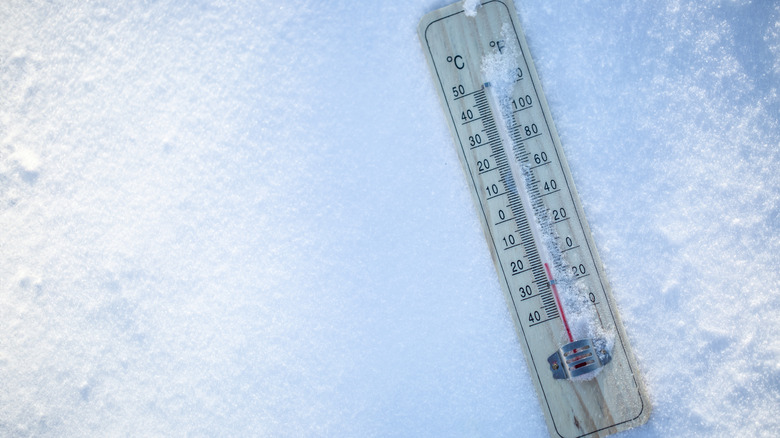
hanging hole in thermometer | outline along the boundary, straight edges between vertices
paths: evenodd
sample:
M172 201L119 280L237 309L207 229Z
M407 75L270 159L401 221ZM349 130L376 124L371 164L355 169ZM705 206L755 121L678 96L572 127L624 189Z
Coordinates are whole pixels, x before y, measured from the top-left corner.
M532 378L552 436L602 436L646 422L650 408L625 331L619 317L555 128L525 41L519 29L512 1L494 0L470 10L460 2L432 13L422 19L418 32L466 176L521 343Z

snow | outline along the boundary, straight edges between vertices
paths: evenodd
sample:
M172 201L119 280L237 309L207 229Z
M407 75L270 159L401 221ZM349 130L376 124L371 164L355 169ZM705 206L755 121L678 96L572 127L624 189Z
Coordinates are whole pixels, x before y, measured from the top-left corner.
M417 21L444 1L312 2L160 2L4 2L0 12L0 436L245 436L548 436L541 413L416 34ZM780 318L780 179L777 175L780 146L780 5L759 1L581 2L525 0L516 5L588 218L655 408L649 423L622 437L780 435Z
M477 10L481 5L481 0L463 0L463 9L466 16L473 17L477 15Z

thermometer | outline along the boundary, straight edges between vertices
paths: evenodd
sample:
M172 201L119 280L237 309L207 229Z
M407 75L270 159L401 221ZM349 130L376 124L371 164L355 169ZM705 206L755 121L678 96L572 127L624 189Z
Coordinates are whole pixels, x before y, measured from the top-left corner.
M595 246L556 131L511 0L487 1L475 8L472 1L459 2L426 15L419 24L419 35L473 198L547 424L551 437L601 437L643 424L649 418L651 406Z

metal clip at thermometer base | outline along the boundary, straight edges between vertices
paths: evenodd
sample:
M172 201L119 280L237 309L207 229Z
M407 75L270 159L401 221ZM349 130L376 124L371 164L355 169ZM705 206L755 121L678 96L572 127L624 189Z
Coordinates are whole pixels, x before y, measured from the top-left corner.
M652 409L600 260L542 89L516 16L513 0L484 0L478 8L466 12L462 1L433 12L421 19L418 32L457 151L519 339L551 437L601 437L645 423Z
M550 369L555 379L568 379L583 376L597 371L612 360L609 352L605 350L595 350L594 343L591 339L585 339L566 344L548 358Z

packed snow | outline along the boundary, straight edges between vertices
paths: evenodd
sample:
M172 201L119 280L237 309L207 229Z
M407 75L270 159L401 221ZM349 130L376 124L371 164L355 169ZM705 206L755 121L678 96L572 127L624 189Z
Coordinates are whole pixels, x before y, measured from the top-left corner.
M0 7L0 436L547 436L546 427L416 32L420 18L448 1L288 2L23 2L12 0ZM515 3L580 195L654 406L650 422L620 437L703 436L780 436L780 176L780 5L769 1L722 0L641 2L520 0Z
M477 15L477 10L481 5L481 0L463 0L463 10L466 16L473 17Z

